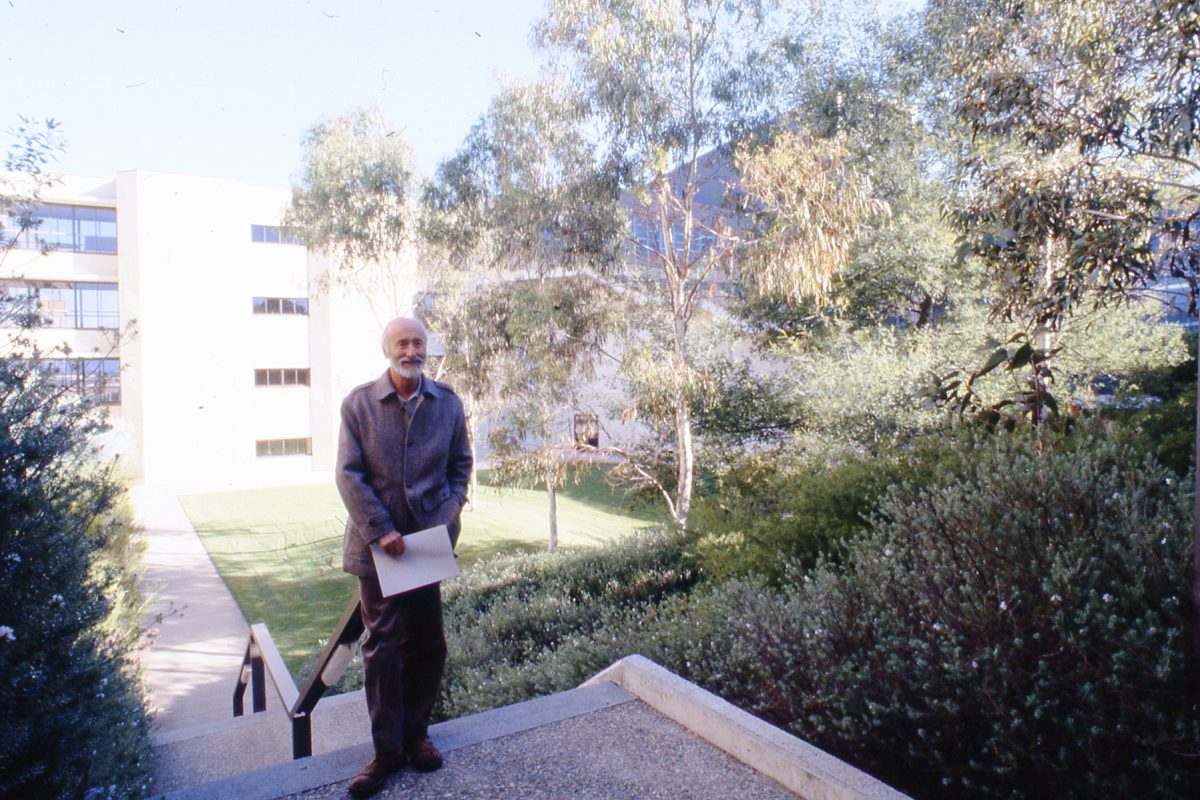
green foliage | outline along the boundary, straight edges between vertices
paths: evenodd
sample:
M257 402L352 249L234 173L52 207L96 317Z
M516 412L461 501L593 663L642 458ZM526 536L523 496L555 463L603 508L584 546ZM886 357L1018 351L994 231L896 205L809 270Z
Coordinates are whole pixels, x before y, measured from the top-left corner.
M976 449L962 471L922 490L902 489L887 496L873 530L846 549L841 566L825 565L793 587L772 593L755 580L730 583L694 601L687 615L661 637L663 658L716 691L918 796L1072 797L1189 796L1200 773L1195 757L1200 740L1187 647L1191 495L1174 474L1128 451L1089 438L1053 452L1049 442L1000 437Z
M832 464L821 462L805 466L787 465L775 457L750 455L739 461L697 497L688 525L694 541L693 553L704 571L719 579L735 575L759 574L774 582L783 579L798 562L811 567L819 555L829 552L834 544L865 531L887 489L900 481L906 470L895 458L853 457Z
M0 796L45 798L138 798L148 773L148 717L142 701L133 653L139 635L135 581L136 556L127 512L118 511L123 489L110 464L94 462L90 438L104 428L103 413L44 379L36 350L23 338L10 339L0 366ZM0 319L12 326L11 306L4 305ZM28 311L16 311L16 317L28 319Z
M1051 328L1081 307L1123 301L1139 288L1168 273L1185 277L1195 292L1198 254L1184 230L1193 219L1200 193L1191 178L1197 167L1193 154L1200 137L1200 86L1195 79L1200 55L1196 47L1196 0L1166 0L1150 3L1121 0L983 3L975 0L939 0L930 4L926 23L943 45L947 100L973 140L959 164L971 189L955 200L953 212L964 233L963 253L974 252L986 262L997 286L996 308L1006 315Z
M639 628L642 614L668 598L689 591L700 577L684 558L682 539L672 534L657 533L640 536L598 549L572 552L557 556L535 555L496 558L444 589L444 611L450 657L437 713L443 717L454 717L574 687L616 659L638 651L629 631Z

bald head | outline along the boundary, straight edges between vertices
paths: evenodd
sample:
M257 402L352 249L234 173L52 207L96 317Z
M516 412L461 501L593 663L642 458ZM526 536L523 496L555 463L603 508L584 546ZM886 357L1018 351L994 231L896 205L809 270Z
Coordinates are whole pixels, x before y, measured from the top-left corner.
M427 340L427 333L423 324L418 319L407 317L397 317L385 325L381 335L381 344L386 351L389 344L398 333L406 333L410 336L415 335L419 336L423 341Z
M426 357L427 333L423 325L416 319L405 317L399 317L386 324L381 339L382 350L390 365L394 380L398 379L402 383L414 387L419 379Z

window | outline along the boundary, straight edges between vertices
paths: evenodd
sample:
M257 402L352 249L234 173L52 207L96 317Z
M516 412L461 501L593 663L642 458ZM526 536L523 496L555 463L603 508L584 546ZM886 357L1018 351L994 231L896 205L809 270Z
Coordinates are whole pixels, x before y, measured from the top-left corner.
M310 368L269 368L267 369L255 369L255 386L297 385L310 386Z
M574 419L574 435L576 444L581 447L589 447L598 448L600 436L599 420L596 414L575 414Z
M106 405L117 405L121 403L120 369L119 359L112 358L100 359L81 359L54 358L42 360L39 365L44 374L52 385L59 386L78 393L81 397L96 403Z
M289 229L277 226L261 225L251 225L251 242L261 243L303 245L302 241Z
M253 297L252 302L253 314L269 314L308 315L309 302L306 298Z
M303 438L256 440L256 457L262 457L297 455L311 455L311 437Z
M27 283L8 286L4 292L13 297L36 298L36 304L30 306L30 310L36 307L42 324L49 327L76 329L115 329L119 327L118 288L116 283Z
M14 247L26 249L40 249L44 244L54 250L89 253L115 254L117 250L116 209L55 204L45 204L31 207L26 211L32 223L14 239ZM6 230L20 230L21 218L10 218L3 223Z

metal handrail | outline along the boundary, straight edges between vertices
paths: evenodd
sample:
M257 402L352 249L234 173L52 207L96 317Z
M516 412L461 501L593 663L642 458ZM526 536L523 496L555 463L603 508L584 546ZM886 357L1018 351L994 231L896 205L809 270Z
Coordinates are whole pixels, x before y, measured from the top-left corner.
M244 696L248 683L252 691L252 709L254 713L266 711L266 679L269 675L283 706L287 709L292 729L293 760L312 756L311 713L327 689L338 683L353 657L354 648L364 630L359 600L356 594L345 610L333 635L325 646L302 690L298 690L276 647L265 623L251 625L250 637L233 696L233 716L244 715Z

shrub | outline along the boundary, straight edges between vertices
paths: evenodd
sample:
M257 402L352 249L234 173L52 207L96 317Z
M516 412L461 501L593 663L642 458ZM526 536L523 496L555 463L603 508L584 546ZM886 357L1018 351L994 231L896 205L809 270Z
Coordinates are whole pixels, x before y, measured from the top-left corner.
M685 562L681 538L665 532L640 535L607 547L563 553L503 556L480 566L444 589L444 612L450 656L437 713L443 718L459 716L575 686L594 672L632 651L622 649L646 610L670 597L686 592L700 579L698 573Z
M788 564L796 561L811 565L836 542L864 531L887 488L901 479L902 467L894 459L851 457L834 464L823 463L788 468L777 458L750 456L742 459L713 486L712 494L695 498L689 520L691 553L703 570L718 579L753 573L764 575L776 581L782 578Z
M89 439L104 426L99 413L43 379L35 359L0 358L0 796L28 798L95 798L140 797L148 770L148 725L131 652L137 638L131 559L136 559L127 518L116 508L123 490L112 469L93 462Z
M112 465L98 463L89 441L104 428L103 413L47 379L30 339L19 334L12 336L0 361L0 795L15 798L140 798L149 769L149 728L132 653L138 638L136 574L137 553L127 512L118 505L124 491ZM36 323L25 304L0 297L0 327L27 327Z
M673 668L919 797L1069 797L1190 796L1200 778L1200 731L1188 658L1191 495L1172 473L1126 449L1088 439L1056 453L1039 442L1000 440L978 447L965 470L921 489L890 493L872 530L849 546L839 567L826 563L796 585L774 592L755 582L734 582L697 598L660 635L660 656Z

